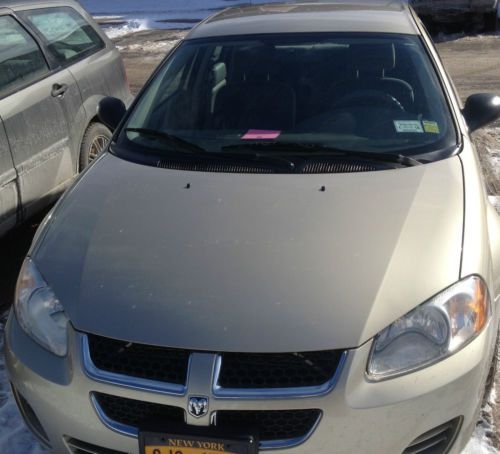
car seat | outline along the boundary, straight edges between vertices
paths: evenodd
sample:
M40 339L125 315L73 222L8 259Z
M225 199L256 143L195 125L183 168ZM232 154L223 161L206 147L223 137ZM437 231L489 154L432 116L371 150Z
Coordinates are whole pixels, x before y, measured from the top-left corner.
M251 129L288 130L294 128L296 115L296 95L291 85L273 81L273 49L257 48L241 54L234 64L232 71L233 77L228 80L226 85L219 90L214 105L214 121L218 128L227 129L246 130Z
M399 101L403 107L407 108L413 104L414 100L414 92L412 86L404 80L393 77L388 77L387 74L396 68L396 53L394 44L354 44L350 46L349 64L353 70L351 78L334 85L329 98L334 105L347 96L353 94L358 91L383 92Z

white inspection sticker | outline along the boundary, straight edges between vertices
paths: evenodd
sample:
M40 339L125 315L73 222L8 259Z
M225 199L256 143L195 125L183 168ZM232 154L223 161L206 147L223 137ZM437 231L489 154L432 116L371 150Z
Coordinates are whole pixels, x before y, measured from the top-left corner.
M398 133L424 133L424 130L421 121L417 120L395 120L394 122L395 128Z

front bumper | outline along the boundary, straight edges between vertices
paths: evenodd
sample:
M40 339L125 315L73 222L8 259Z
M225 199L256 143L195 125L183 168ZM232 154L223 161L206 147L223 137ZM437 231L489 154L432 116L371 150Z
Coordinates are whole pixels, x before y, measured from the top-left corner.
M311 436L299 446L275 451L286 454L301 454L308 451L317 454L346 453L402 453L416 438L434 428L456 418L461 418L461 425L451 452L459 453L467 442L474 428L490 363L490 354L495 334L491 324L478 338L457 354L431 367L409 375L377 383L366 381L365 370L371 342L349 352L342 371L334 389L327 394L300 398L224 398L211 396L211 410L321 409L324 414ZM6 362L14 388L29 404L40 421L55 453L72 453L65 440L72 438L100 447L133 454L139 452L137 438L108 427L98 415L91 398L94 392L185 408L189 394L211 392L211 384L206 385L198 376L188 382L189 388L184 395L173 395L93 380L83 370L83 335L71 329L68 358L58 358L44 350L24 333L11 312L6 329Z

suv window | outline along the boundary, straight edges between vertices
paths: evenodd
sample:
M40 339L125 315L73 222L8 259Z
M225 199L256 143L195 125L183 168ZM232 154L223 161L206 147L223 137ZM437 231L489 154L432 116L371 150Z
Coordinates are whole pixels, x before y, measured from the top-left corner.
M9 16L0 16L0 97L6 94L30 83L38 79L49 71L46 61L40 49L35 41L22 27L16 20Z
M59 64L65 65L85 57L103 48L105 44L93 28L81 15L71 8L67 7L60 8L51 8L32 10L28 11L23 14L24 18L32 24L48 43L48 48Z

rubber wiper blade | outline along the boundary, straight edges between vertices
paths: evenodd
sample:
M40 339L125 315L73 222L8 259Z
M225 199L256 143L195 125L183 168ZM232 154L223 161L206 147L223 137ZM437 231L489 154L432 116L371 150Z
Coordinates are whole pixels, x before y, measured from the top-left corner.
M280 164L285 164L288 170L293 170L296 164L288 158L259 153L240 153L218 152L211 152L195 144L174 135L161 131L145 128L126 128L124 132L134 132L160 139L175 147L174 152L185 153L194 156L202 156L209 159L236 160L247 160L260 163L264 161L267 163Z
M174 135L161 131L153 129L145 128L126 128L124 132L134 132L139 134L156 138L177 147L176 151L193 153L194 154L209 154L209 152L203 148L193 143Z
M400 164L408 167L423 164L418 160L406 155L391 153L349 150L332 147L323 144L286 142L252 142L254 143L229 145L222 148L225 151L237 152L240 150L250 150L254 149L261 150L271 150L265 153L285 155L290 154L301 155L301 157L306 159L312 157L324 156L327 157L356 157L370 160Z

